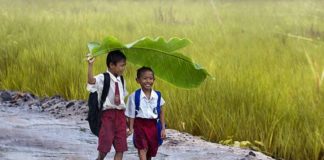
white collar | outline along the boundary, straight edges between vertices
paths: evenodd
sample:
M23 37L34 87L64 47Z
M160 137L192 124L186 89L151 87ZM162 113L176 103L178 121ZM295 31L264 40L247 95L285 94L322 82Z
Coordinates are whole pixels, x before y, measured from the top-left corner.
M120 76L117 76L117 79L107 68L107 73L109 73L111 79L115 82L121 81Z
M157 99L158 97L157 92L156 94L155 90L152 89L151 92L150 99ZM148 99L145 94L143 90L141 88L141 92L140 96L141 94L141 99L145 98Z

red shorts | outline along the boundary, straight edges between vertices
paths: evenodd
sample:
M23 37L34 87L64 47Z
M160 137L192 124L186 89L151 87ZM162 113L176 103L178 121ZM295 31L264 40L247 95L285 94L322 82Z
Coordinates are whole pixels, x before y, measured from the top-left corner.
M127 151L127 143L126 122L126 118L123 110L112 109L108 109L108 110L103 111L101 118L101 127L99 133L98 146L97 151L104 153L108 153L111 149L112 144L117 152L122 152Z
M157 121L156 119L149 119L135 118L134 125L134 144L135 146L138 150L147 149L147 156L151 157L155 157L157 153L158 147L158 134L156 125Z

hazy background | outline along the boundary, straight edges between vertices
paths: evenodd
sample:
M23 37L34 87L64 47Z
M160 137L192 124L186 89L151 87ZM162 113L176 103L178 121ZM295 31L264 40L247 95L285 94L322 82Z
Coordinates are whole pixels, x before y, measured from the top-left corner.
M100 41L107 35L115 36L123 42L128 43L145 36L155 37L160 36L166 38L177 37L190 39L193 43L181 52L206 68L215 79L208 78L199 88L191 90L178 88L158 79L155 83L155 89L161 90L166 102L165 108L168 127L192 133L214 142L221 142L228 145L238 144L244 147L252 147L276 158L324 160L324 14L324 2L317 0L304 1L280 0L259 1L255 0L157 1L134 1L72 0L68 1L58 0L0 0L0 89L27 91L43 96L61 95L68 99L87 99L86 82L87 63L84 59L87 52L87 41ZM140 87L135 82L135 72L138 66L128 63L125 75L129 93ZM95 75L106 71L105 56L100 56L95 63Z

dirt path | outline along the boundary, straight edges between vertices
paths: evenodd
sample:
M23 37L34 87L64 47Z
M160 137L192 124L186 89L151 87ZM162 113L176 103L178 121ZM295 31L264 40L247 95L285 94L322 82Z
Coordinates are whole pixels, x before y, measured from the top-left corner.
M82 120L83 115L73 115L69 112L60 113L55 111L55 115L50 112L44 112L41 106L33 105L26 105L29 100L24 100L16 103L8 102L3 102L0 96L0 159L3 160L94 160L97 154L96 148L97 146L97 137L91 134L88 126L87 121ZM177 159L194 160L198 159L201 160L206 159L210 160L214 159L225 160L252 160L256 159L269 160L272 159L260 153L233 147L229 147L205 141L186 133L181 133L174 130L167 130L167 139L159 150L156 159L177 160ZM137 159L137 152L132 143L132 138L129 136L128 141L129 151L124 154L124 159L129 160ZM112 159L114 154L112 149L112 153L109 153L106 159Z

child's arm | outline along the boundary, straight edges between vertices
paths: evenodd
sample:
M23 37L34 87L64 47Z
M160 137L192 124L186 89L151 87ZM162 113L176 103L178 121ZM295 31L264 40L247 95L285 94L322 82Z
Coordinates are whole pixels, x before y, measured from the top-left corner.
M165 123L165 119L164 114L163 107L161 107L160 116L161 126L162 124L161 138L164 139L166 138Z
M126 116L128 121L128 125L127 136L131 135L133 133L134 129L133 130L134 123L135 113L135 109L134 94L131 94L128 98L126 105L125 113L125 117Z
M129 129L127 133L127 136L131 135L133 133L134 129L133 130L134 122L134 118L129 118L128 116L129 125Z
M93 75L93 64L95 59L88 54L87 56L88 64L88 83L91 84L95 84L96 82L96 80Z

